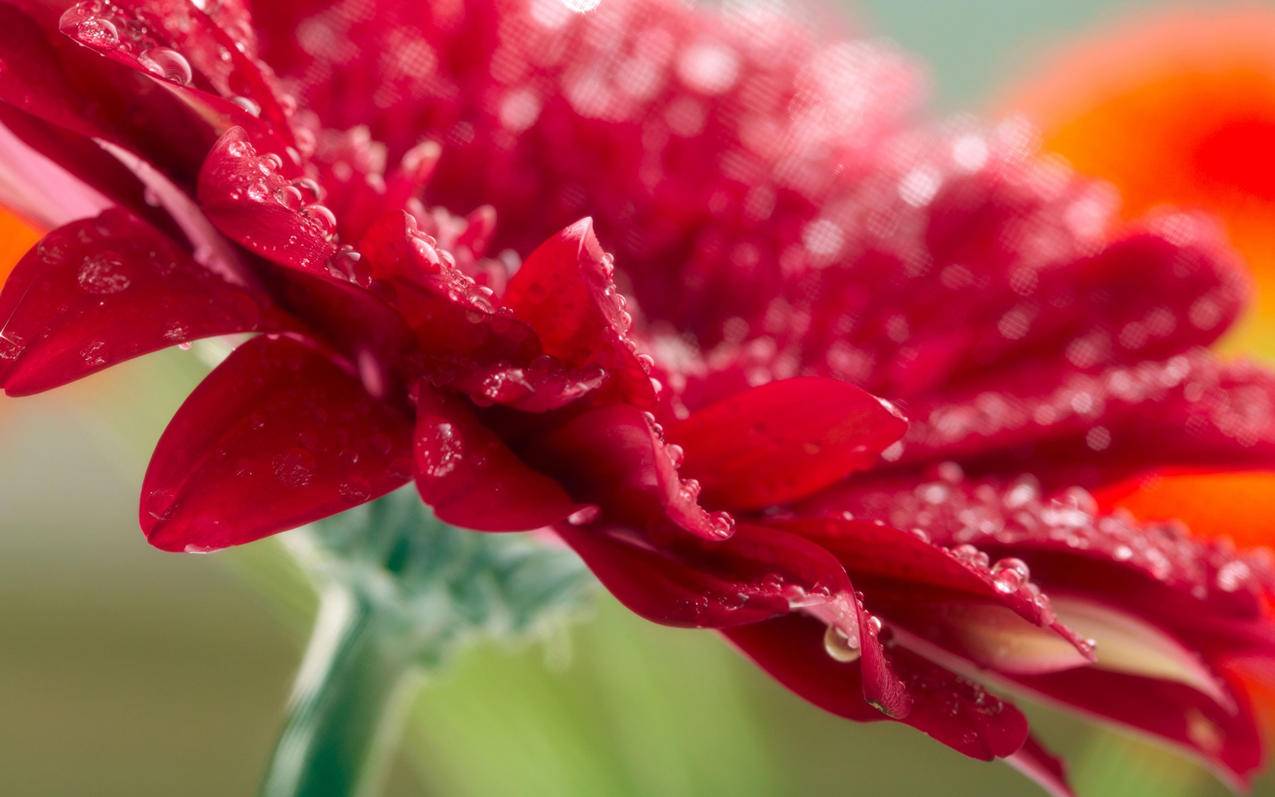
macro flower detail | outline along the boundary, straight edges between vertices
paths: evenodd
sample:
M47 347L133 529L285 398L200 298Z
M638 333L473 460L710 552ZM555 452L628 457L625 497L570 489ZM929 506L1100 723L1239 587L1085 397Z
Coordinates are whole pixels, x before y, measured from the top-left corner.
M921 126L909 122L916 73L898 54L870 42L820 39L765 10L731 17L658 0L609 0L584 14L544 0L494 0L434 8L398 2L258 3L139 0L90 0L76 5L0 3L0 97L6 159L28 159L40 181L7 201L52 230L17 266L0 295L0 383L11 396L52 388L140 354L206 337L251 333L190 395L159 440L142 488L140 523L152 545L204 552L251 541L362 505L411 481L442 522L482 531L554 530L629 609L662 624L715 629L794 693L850 720L901 720L974 759L1006 758L1055 792L1067 791L1061 765L1031 735L1024 714L987 688L1007 685L1156 736L1191 752L1241 784L1263 763L1253 708L1232 665L1275 655L1268 604L1275 586L1268 559L1100 509L1092 494L1162 468L1267 468L1275 457L1275 380L1257 366L1219 361L1207 349L1240 314L1249 286L1208 220L1169 212L1124 228L1110 192L1035 154L1022 124Z

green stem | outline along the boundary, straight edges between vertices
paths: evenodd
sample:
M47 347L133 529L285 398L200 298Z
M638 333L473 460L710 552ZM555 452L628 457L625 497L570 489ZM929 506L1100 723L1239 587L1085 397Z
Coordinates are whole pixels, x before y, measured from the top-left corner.
M413 652L402 631L371 602L348 588L331 587L324 593L307 652L297 675L285 722L260 792L261 797L354 797L374 794L400 729L409 689L416 682Z

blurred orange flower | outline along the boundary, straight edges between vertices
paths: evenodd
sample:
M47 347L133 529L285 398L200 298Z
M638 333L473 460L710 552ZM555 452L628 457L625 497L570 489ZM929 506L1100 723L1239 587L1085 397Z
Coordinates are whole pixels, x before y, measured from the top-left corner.
M1025 114L1040 127L1043 147L1064 157L1080 172L1110 181L1124 193L1124 213L1136 217L1159 205L1194 207L1218 216L1251 269L1259 290L1257 304L1230 340L1231 351L1267 357L1275 356L1275 8L1232 4L1224 8L1167 11L1157 16L1140 15L1057 52L1007 94L1002 110ZM1143 521L1181 519L1196 534L1212 538L1228 538L1244 548L1275 544L1275 473L1255 473L1164 473L1119 487L1099 497L1108 509L1123 507ZM1275 716L1275 673L1248 671L1249 676L1272 684L1264 696L1270 716Z
M35 244L39 236L27 223L6 211L0 210L0 284L2 284L20 257Z
M1125 196L1124 213L1136 217L1161 204L1208 210L1221 218L1237 248L1251 265L1259 287L1259 304L1231 340L1231 350L1275 356L1275 48L1275 8L1232 4L1221 8L1168 11L1154 16L1142 14L1060 50L1009 92L1002 108L1024 113L1041 127L1044 147L1065 157L1081 172L1113 182Z

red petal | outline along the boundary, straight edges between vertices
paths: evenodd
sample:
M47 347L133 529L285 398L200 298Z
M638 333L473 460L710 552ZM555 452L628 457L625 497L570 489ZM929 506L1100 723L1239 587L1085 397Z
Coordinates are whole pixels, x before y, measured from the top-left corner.
M47 235L17 266L0 296L0 382L10 395L24 395L54 387L138 355L204 337L278 327L283 317L264 308L264 298L202 266L162 235L124 210L113 208L95 219L73 222Z
M140 514L142 528L153 545L166 550L206 551L244 543L348 509L392 490L410 479L410 422L396 410L369 397L362 386L322 352L296 339L257 337L239 348L194 390L159 440L144 481Z
M579 508L556 482L525 464L460 400L448 397L421 383L418 392L415 450L416 484L425 502L431 505L439 519L457 526L486 531L514 531L535 529L553 524Z
M626 400L644 407L653 406L654 394L646 368L635 354L636 345L628 336L631 320L613 283L611 259L602 249L593 232L591 220L585 219L569 227L543 244L528 257L510 281L503 299L505 304L537 333L545 352L572 366L599 365L609 373L611 384Z
M976 685L930 663L898 645L887 650L887 656L911 697L911 710L901 720L969 757L987 760L1009 756L1021 749L1028 735L1027 719L1014 707L997 699ZM871 721L887 718L863 701L861 664L835 661L824 648L824 627L805 618L787 617L767 622L727 629L725 633L743 652L790 690L821 708L849 719Z
M228 129L212 147L199 174L198 197L209 218L221 232L250 250L275 262L316 273L324 273L324 266L337 249L332 237L335 227L323 215L329 211L319 205L298 206L285 200L289 181L279 171L279 162L272 153L261 157L242 128Z
M818 378L796 378L763 385L705 407L670 429L669 437L686 448L686 472L703 483L705 497L714 504L741 509L756 509L801 498L877 461L879 452L903 435L907 423L875 397L848 383Z

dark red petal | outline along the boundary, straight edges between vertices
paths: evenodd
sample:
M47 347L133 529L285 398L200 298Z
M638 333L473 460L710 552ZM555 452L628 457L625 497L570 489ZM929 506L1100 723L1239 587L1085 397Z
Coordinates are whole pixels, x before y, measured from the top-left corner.
M982 688L931 663L897 645L886 649L886 655L911 697L911 710L901 720L967 756L983 760L1007 757L1020 750L1028 736L1027 720L1015 707L992 696ZM723 631L740 649L787 688L823 709L854 720L871 721L887 718L863 701L860 662L838 662L825 651L824 627L807 619L791 616L762 623L730 628Z
M421 495L441 520L458 526L485 531L515 531L536 529L553 524L579 508L556 482L525 464L461 401L421 384L418 389L415 447L416 483Z
M876 462L880 452L900 437L906 429L906 422L878 399L849 383L817 378L793 378L750 389L704 408L669 429L669 438L683 446L686 453L685 472L702 483L705 498L715 504L740 509L755 509L802 498Z
M528 442L522 449L524 456L544 471L556 475L576 500L601 506L611 520L646 528L663 528L669 520L692 534L715 541L730 536L734 521L725 513L710 513L699 505L697 482L679 478L676 450L666 443L652 417L632 406L613 405L587 410L558 427Z
M599 365L608 372L610 385L628 401L647 408L654 404L654 393L648 374L649 369L635 353L636 345L628 335L632 321L612 278L613 267L610 256L603 251L593 231L591 219L585 219L567 228L537 248L525 261L510 281L503 298L504 304L537 333L545 352L572 366Z
M579 554L608 589L632 611L652 621L673 626L718 628L752 623L800 610L821 616L825 627L831 622L846 627L848 638L859 637L851 587L842 566L823 550L783 531L743 525L730 540L711 543L665 533L669 539L655 538L621 526L612 525L603 520L596 523L560 524L554 529Z
M1033 736L1029 736L1021 749L1007 759L1007 763L1041 786L1052 797L1076 797L1068 781L1064 762L1052 754Z
M280 160L272 152L261 156L242 128L235 127L226 131L211 149L200 171L198 183L198 197L209 218L222 233L252 251L272 261L310 272L325 273L325 265L337 248L333 238L335 224L325 215L330 212L321 205L298 205L287 200L289 181L279 170Z
M0 383L10 395L25 395L58 386L130 358L203 337L280 327L286 320L282 314L269 310L266 297L202 266L166 237L122 209L111 209L94 219L73 222L50 233L19 262L0 295Z
M207 551L244 543L348 509L399 487L411 478L411 422L393 408L368 396L362 385L321 351L293 338L257 337L239 348L196 388L172 420L158 443L144 481L140 514L142 528L153 545L166 550Z

